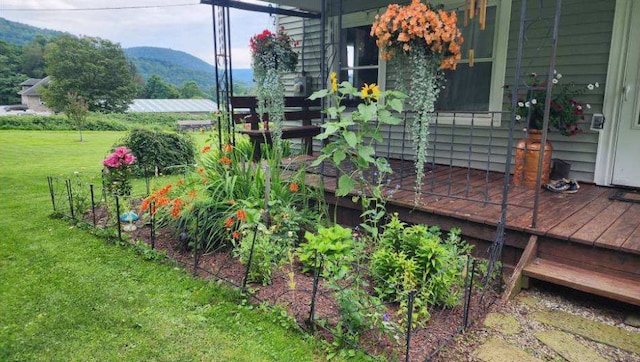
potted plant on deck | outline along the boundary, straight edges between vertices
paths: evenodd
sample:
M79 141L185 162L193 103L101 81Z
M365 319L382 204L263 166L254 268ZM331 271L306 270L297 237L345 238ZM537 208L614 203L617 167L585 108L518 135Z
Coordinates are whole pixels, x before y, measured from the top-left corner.
M551 162L553 147L548 139L543 147L541 141L542 139L543 123L547 85L535 72L529 75L527 93L518 97L515 104L515 119L519 122L525 122L527 136L519 141L516 146L515 165L513 183L519 186L536 187L539 159L543 148L544 152L542 166L542 179L541 184L547 184L550 180ZM554 71L551 88L552 92L549 111L549 119L548 126L550 131L556 131L565 136L574 136L584 132L579 125L579 121L584 120L584 111L591 108L589 104L581 103L574 98L584 93L585 88L578 88L573 84L558 86L563 75ZM592 90L600 85L596 82L587 86L587 90Z

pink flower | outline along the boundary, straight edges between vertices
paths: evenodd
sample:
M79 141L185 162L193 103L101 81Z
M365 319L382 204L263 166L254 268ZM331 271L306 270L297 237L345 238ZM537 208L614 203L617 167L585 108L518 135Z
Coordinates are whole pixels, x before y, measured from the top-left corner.
M108 166L106 167L116 168L121 167L122 163L119 157L114 153L104 160L103 161L103 165Z
M131 150L126 147L118 147L114 150L114 154L115 154L120 157L124 157L125 156L131 152Z
M130 165L134 163L136 159L132 153L131 155L131 150L126 147L117 147L107 158L103 160L103 165L112 168L120 168L123 164Z
M128 165L129 165L133 164L136 158L135 157L135 156L130 153L127 153L124 157L124 163Z

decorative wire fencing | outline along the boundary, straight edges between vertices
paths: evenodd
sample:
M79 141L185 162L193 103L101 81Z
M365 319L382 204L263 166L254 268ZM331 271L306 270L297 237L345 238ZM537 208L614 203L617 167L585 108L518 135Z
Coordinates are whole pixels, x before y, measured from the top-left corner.
M221 244L211 247L207 242L207 232L203 229L205 213L198 213L194 222L180 232L161 227L156 219L155 205L151 204L145 212L140 211L141 200L147 195L110 196L103 191L103 185L97 186L78 180L47 177L54 213L88 225L121 242L128 242L145 252L168 259L191 271L196 276L218 280L238 289L254 301L284 308L303 330L320 335L337 348L354 351L359 350L373 356L382 356L391 360L414 361L429 361L456 336L482 317L498 297L500 285L499 268L489 267L487 261L467 257L462 280L457 285L457 298L451 306L417 304L418 290L404 292L389 300L372 297L381 278L370 271L366 259L351 261L347 273L338 271L320 254L315 254L313 269L305 273L289 254L289 262L269 266L270 282L268 286L256 283L255 270L261 266L256 255L261 251L256 247L256 240L261 231L257 225L252 228L248 254L242 261L234 253L231 245ZM127 219L126 214L132 211L139 215L139 220Z

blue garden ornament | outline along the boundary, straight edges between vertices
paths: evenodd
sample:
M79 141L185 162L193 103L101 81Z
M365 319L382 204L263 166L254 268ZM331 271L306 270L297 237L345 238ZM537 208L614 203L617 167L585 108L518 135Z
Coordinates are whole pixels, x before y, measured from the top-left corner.
M123 213L120 215L120 221L128 223L123 227L123 230L128 231L132 231L136 230L136 226L132 223L138 220L139 218L138 214L132 211L128 211Z

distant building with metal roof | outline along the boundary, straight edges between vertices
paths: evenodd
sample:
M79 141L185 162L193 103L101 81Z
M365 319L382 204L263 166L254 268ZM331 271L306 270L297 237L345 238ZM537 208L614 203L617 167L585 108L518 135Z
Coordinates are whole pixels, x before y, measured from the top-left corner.
M188 113L193 114L214 112L218 110L217 104L209 99L134 99L132 104L128 108L127 112L134 113Z

